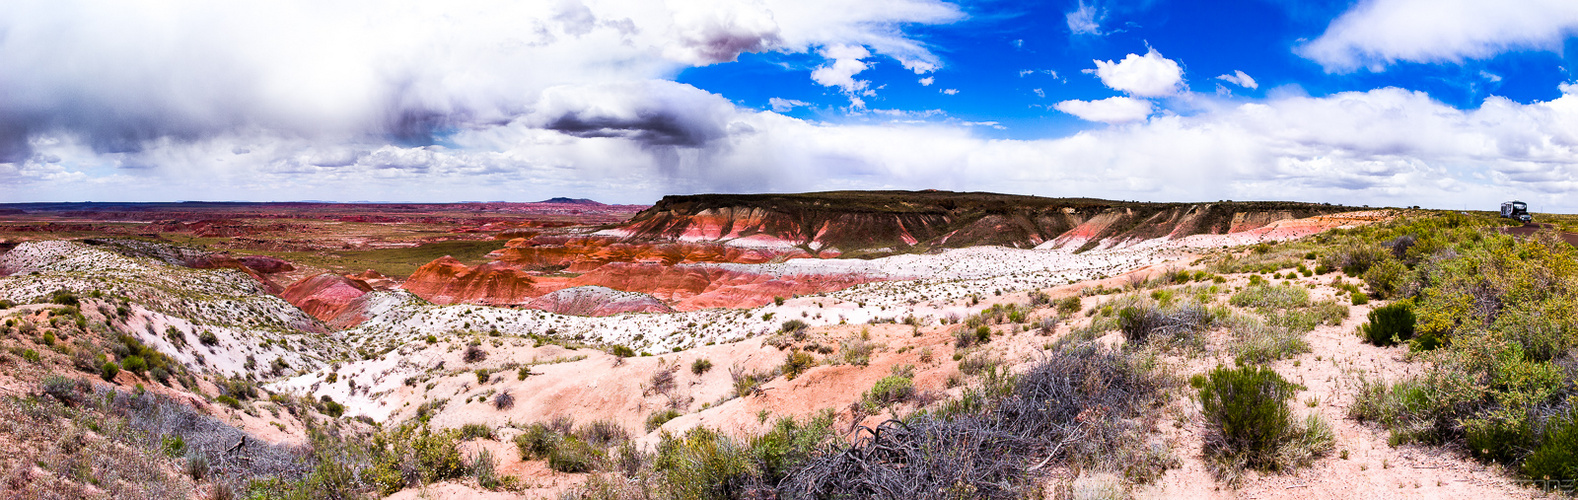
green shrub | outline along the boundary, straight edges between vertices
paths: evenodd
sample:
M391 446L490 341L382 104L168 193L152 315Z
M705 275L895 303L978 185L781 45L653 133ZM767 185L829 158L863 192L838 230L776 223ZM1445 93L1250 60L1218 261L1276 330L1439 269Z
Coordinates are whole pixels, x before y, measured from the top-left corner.
M914 395L915 390L911 378L899 375L890 375L876 382L870 391L863 394L862 399L873 405L880 406L904 401Z
M1462 409L1475 406L1484 393L1468 375L1454 371L1434 371L1419 377L1401 380L1393 384L1360 380L1354 403L1349 408L1349 415L1358 420L1376 422L1390 431L1389 443L1396 445L1413 442L1439 443L1457 433Z
M578 438L597 448L605 448L629 440L629 435L621 426L612 420L600 419L575 429L574 435Z
M460 429L460 439L464 440L481 439L492 439L494 434L493 429L486 425L482 424L473 423L471 424L464 424Z
M438 338L434 335L427 335L425 338L425 342L428 344L435 344L438 342Z
M1367 316L1368 322L1360 326L1361 336L1371 343L1378 346L1388 346L1414 338L1416 320L1411 303L1406 301L1399 301L1388 305L1375 308Z
M696 375L702 375L711 369L713 365L709 359L703 358L697 358L691 365L691 371Z
M1292 422L1286 401L1294 396L1295 387L1269 368L1258 366L1249 366L1240 368L1219 367L1211 371L1208 376L1196 379L1202 411L1212 436L1207 445L1207 452L1222 456L1242 457L1248 466L1261 469L1274 467L1277 448L1289 432Z
M241 404L237 399L231 396L227 395L221 395L214 399L217 402L229 406L233 408L240 408Z
M1070 315L1079 311L1081 307L1081 302L1080 297L1076 295L1063 298L1056 302L1056 311L1061 315Z
M816 360L811 354L797 350L786 354L786 358L782 370L787 380L792 380L796 377L812 367L816 365Z
M667 422L682 415L682 413L676 409L669 408L657 411L649 415L645 422L645 430L648 432L655 430Z
M101 365L100 372L100 376L106 381L112 381L121 369L120 365L112 361L107 361Z
M1309 302L1308 290L1300 286L1285 283L1280 285L1255 285L1246 288L1230 298L1230 303L1235 306L1262 309L1287 309L1306 306Z
M590 472L604 453L590 444L572 435L567 435L560 438L547 455L547 460L549 468L555 471L566 473L579 473Z
M768 432L748 440L748 453L751 457L759 483L777 484L785 477L813 456L823 444L829 441L834 435L832 428L834 413L829 410L824 410L802 423L788 417L779 418Z
M178 434L162 437L160 450L170 457L174 458L184 456L187 450L187 446L182 436Z
M205 330L199 333L199 339L201 344L209 346L218 345L219 340L215 334L210 331Z
M758 472L746 446L715 431L699 426L678 438L665 434L658 445L654 465L666 490L674 498L702 500L742 498Z
M61 305L70 306L79 306L79 300L72 292L65 290L58 290L50 294L48 300L49 302Z
M1363 274L1363 278L1370 290L1379 298L1391 298L1411 290L1414 286L1409 275L1409 269L1401 262L1391 259L1386 259L1374 265Z
M554 431L544 424L540 423L534 423L527 427L524 431L513 439L523 460L545 459L553 449L557 441L558 437Z
M782 323L780 331L784 333L792 333L807 329L808 328L808 324L801 320L797 319L791 319Z
M53 346L57 339L53 332L47 332L43 334L42 339L43 343L47 346Z
M147 362L141 356L132 356L125 358L122 362L122 368L135 374L141 375L147 368Z
M376 452L372 465L366 473L367 477L380 488L383 494L389 495L403 488L466 476L469 471L458 448L459 432L455 430L434 431L425 423L418 424L409 422L394 429L378 433L373 438L373 448Z
M1360 292L1355 292L1350 294L1351 304L1354 305L1366 305L1369 301L1369 297L1366 293Z
M614 345L610 350L610 354L623 358L636 356L636 353L629 347L621 345Z
M1298 354L1311 352L1311 348L1302 333L1282 327L1268 325L1252 319L1242 319L1234 322L1231 332L1235 340L1231 347L1237 364L1261 364L1292 357Z
M323 413L328 416L334 418L340 418L344 413L345 409L343 405L332 400L322 401L323 407Z
M1213 323L1212 315L1203 307L1197 304L1185 304L1161 307L1154 304L1140 303L1135 305L1125 306L1117 310L1117 319L1118 327L1124 334L1126 342L1133 346L1139 346L1158 341L1173 343L1194 339L1193 333L1197 333Z
M876 348L875 344L859 337L849 339L841 340L840 343L837 361L840 363L861 366L865 366L869 364L871 356Z
M1569 414L1552 416L1545 424L1543 441L1528 457L1523 464L1523 472L1529 477L1536 479L1563 480L1578 480L1578 410L1569 410Z
M86 383L79 384L71 378L55 374L50 374L41 382L41 388L44 393L67 405L74 405L82 401L82 393L88 388Z
M488 383L490 378L490 374L488 370L482 369L477 369L473 371L479 385L484 385Z

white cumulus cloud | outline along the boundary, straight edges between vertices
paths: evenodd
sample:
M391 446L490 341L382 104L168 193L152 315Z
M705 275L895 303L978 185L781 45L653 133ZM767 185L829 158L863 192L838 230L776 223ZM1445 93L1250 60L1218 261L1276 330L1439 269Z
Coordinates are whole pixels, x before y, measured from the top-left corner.
M500 0L350 0L339 2L284 0L109 2L94 0L14 0L0 10L0 164L27 160L41 141L76 142L101 155L130 155L168 141L194 143L215 138L250 135L252 143L288 136L316 144L431 144L450 131L492 126L520 118L548 87L671 78L685 67L734 61L741 53L771 51L802 53L825 47L859 47L871 57L890 57L912 71L927 72L940 67L941 60L904 31L905 26L954 22L964 16L957 6L938 0L875 0L852 5L836 0L567 0L528 2ZM850 59L829 59L853 86Z
M1148 97L1159 97L1172 95L1177 93L1182 83L1182 68L1176 61L1166 58L1153 48L1143 56L1131 53L1119 62L1095 60L1096 69L1085 71L1094 73L1106 86L1135 96Z
M1151 114L1153 110L1152 103L1147 100L1118 96L1094 101L1074 100L1062 101L1053 105L1054 109L1076 116L1084 120L1107 123L1123 123L1143 120Z
M1101 14L1096 6L1081 0L1075 10L1069 12L1065 15L1067 26L1074 35L1101 35L1100 23L1101 19Z
M1226 81L1245 88L1252 89L1257 89L1259 85L1254 79L1244 72L1240 70L1235 70L1234 74L1226 74L1216 77L1216 79Z
M1348 72L1363 68L1379 70L1397 61L1433 63L1487 58L1506 51L1528 49L1560 51L1565 38L1578 33L1578 3L1571 0L1365 0L1335 19L1319 37L1297 48L1298 53L1321 64L1329 72Z
M814 81L823 86L838 88L850 98L853 108L864 108L864 103L858 96L866 94L870 81L853 78L871 66L861 60L871 56L870 52L864 47L856 45L833 45L822 50L821 54L832 62L812 71L811 76Z
M802 101L774 97L769 99L769 103L773 111L782 113L790 111L797 107L809 106L810 103Z

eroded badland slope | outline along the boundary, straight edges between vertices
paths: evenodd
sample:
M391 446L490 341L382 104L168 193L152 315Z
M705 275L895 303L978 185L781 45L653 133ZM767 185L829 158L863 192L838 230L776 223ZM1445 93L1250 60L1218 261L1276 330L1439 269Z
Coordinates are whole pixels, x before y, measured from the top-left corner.
M1533 236L1515 240L1484 220L1419 212L1333 213L1317 205L1232 209L1077 201L1013 208L1015 197L987 198L981 204L900 217L895 206L816 208L796 199L750 213L668 199L607 234L513 234L487 263L436 261L452 277L333 272L307 263L238 260L242 269L196 247L141 240L29 241L0 256L5 375L0 373L4 490L11 497L176 498L192 497L607 498L1122 498L1406 497L1495 498L1530 495L1520 478L1565 474L1562 450L1575 394L1574 338L1559 316L1573 249ZM1272 419L1237 428L1216 402L1224 393L1250 397ZM1523 297L1531 308L1451 309L1451 298L1486 290ZM1401 306L1417 314L1416 331L1360 336ZM456 297L480 289L510 301L427 300L433 289ZM1477 452L1485 434L1521 444ZM876 192L858 203L888 203L901 197ZM810 276L838 286L794 288ZM1475 363L1472 353L1488 351L1498 363ZM1484 324L1492 335L1451 325ZM835 219L864 229L840 233Z

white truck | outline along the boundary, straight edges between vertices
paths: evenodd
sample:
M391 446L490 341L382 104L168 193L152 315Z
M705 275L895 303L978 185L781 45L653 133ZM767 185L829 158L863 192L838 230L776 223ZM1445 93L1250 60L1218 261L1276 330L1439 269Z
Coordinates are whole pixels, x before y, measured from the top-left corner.
M1533 217L1528 213L1526 203L1519 201L1510 201L1502 203L1500 217L1512 219L1525 223L1530 223Z

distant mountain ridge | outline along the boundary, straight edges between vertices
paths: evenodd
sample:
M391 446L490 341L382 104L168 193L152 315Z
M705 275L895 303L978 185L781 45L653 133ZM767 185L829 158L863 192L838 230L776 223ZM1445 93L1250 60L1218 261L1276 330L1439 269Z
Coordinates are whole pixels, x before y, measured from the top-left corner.
M581 198L556 197L534 203L572 204L605 206L606 204L589 199Z

